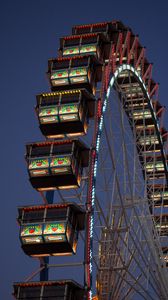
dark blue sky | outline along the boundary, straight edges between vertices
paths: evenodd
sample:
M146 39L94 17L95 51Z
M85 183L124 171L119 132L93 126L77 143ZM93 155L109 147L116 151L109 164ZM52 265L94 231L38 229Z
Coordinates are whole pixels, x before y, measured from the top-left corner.
M136 1L115 1L104 0L100 1L90 0L81 1L35 0L19 0L13 1L5 0L1 2L0 13L0 62L1 78L0 83L1 99L1 203L0 232L1 236L0 259L0 280L1 284L0 293L0 299L11 300L12 281L21 281L39 266L37 262L25 256L21 250L18 235L18 227L16 223L17 206L22 205L40 203L41 199L31 187L28 180L24 158L25 146L26 142L43 139L38 127L37 119L34 113L35 97L37 93L50 90L45 74L47 67L47 59L56 56L60 37L71 33L71 27L76 24L106 21L117 19L131 27L135 34L139 34L142 45L146 46L149 60L154 63L154 71L153 76L160 84L160 102L166 105L167 99L167 75L168 61L167 57L168 49L168 34L167 17L168 5L167 1L152 1L148 0Z

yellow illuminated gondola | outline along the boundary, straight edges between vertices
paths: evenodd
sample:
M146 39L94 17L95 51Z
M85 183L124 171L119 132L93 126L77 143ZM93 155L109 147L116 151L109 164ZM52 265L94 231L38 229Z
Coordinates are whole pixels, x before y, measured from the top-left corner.
M94 115L95 97L84 89L79 89L77 90L66 91L51 93L41 94L37 96L37 103L36 110L39 121L41 131L46 137L51 138L61 138L65 135L70 137L73 136L78 136L86 134L88 126L89 118L92 118Z

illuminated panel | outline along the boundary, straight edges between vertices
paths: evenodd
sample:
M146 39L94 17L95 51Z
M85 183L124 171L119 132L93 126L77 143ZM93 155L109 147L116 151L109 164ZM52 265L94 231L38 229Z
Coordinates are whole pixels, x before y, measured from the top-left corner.
M159 200L162 196L161 192L156 192L153 194L151 194L150 198L155 201Z
M40 108L39 117L43 117L48 116L57 115L58 113L58 108L55 106L47 106L49 107Z
M86 82L88 81L87 74L87 68L77 68L75 69L71 69L69 76L70 78L70 82L73 83L77 83Z
M132 101L126 101L126 107L133 108L131 107L135 108L139 107L140 108L144 107L148 105L148 103L143 101L139 102L140 101L136 102L135 103L132 99Z
M44 229L43 233L44 235L44 240L47 242L55 242L66 241L65 230L65 223L61 223L55 222L53 223L49 223L44 225Z
M163 200L168 199L168 191L163 191L165 192L154 192L154 194L152 194L150 198L154 200L155 201L160 200L160 198L161 198L165 199Z
M87 68L77 68L75 69L71 69L69 76L70 77L80 76L87 75Z
M96 46L97 45L83 45L82 47L81 45L80 51L81 55L83 53L92 53L90 52L95 53L96 53L96 49L97 51Z
M63 49L63 56L70 55L79 54L79 47L70 47L72 48L67 48Z
M138 124L135 125L137 130L143 130L154 129L155 127L155 125L153 124L146 125L146 123L144 127L144 125L136 125Z
M44 170L32 170L31 169L30 174L33 178L34 175L34 177L39 176L44 176L49 175L49 171L46 169L42 169Z
M52 80L52 85L55 86L60 85L64 85L69 84L69 80L66 78L64 79L62 79Z
M158 171L164 171L164 166L163 162L158 162L154 163L147 163L145 167L147 172L151 172L155 170Z
M53 72L51 76L51 80L55 79L66 78L68 77L68 70L61 70Z
M65 105L61 107L60 106L59 113L60 121L63 122L70 121L74 121L79 120L78 111L78 105Z
M134 120L143 119L144 118L145 119L152 118L152 116L150 110L143 110L141 111L134 111L133 114L133 118Z
M61 122L74 121L79 120L79 118L78 114L71 114L67 115L60 115L60 120Z
M65 223L61 222L63 223L57 222L53 222L55 223L48 223L44 225L44 229L43 233L46 234L64 234L65 232Z
M48 159L34 159L36 160L32 160L29 165L29 169L31 170L32 169L47 168L49 167L49 164Z
M37 224L33 224L31 225L25 225L21 226L21 234L20 232L22 243L24 244L37 243L41 243L43 242L42 237L42 225Z
M79 76L81 77L70 78L70 82L73 83L83 83L88 82L88 80L87 76Z
M48 107L40 108L39 115L40 119L40 123L57 123L58 121L58 115L57 117L58 112L58 108L55 106L52 106Z
M21 240L22 238L22 243L25 244L36 244L43 243L43 240L41 236L34 236L30 237L22 237Z
M68 70L61 70L53 72L51 76L52 84L53 86L60 85L68 84L69 83L68 76Z
M56 157L51 159L51 165L50 163L51 167L69 166L71 165L71 160L69 156L64 156L66 157Z
M33 224L29 225L23 225L21 229L21 236L26 236L30 235L28 236L35 235L41 235L42 233L42 225L36 224Z
M156 135L154 136L150 136L142 137L139 139L139 143L142 145L148 145L155 144L159 144L159 141Z
M47 168L49 167L49 164L48 159L34 159L36 160L31 160L29 165L30 175L33 176L44 176L49 174L49 172Z
M60 107L59 110L59 114L63 114L72 113L78 112L78 105L73 105L75 104L71 105L65 105Z
M51 170L52 174L59 175L59 174L70 173L71 171L71 167L70 169L71 163L71 158L69 156L66 156L62 157L55 157L51 159Z
M50 116L52 117L47 117L43 118L45 117L40 118L40 123L43 124L54 123L58 123L58 116Z
M66 241L66 239L65 235L51 235L47 236L44 236L44 240L47 242L62 242Z
M164 229L168 228L168 224L163 223L160 225L161 224L156 224L155 226L160 229Z
M156 170L159 171L160 171L164 170L164 166L163 162L156 162L155 165Z
M56 174L55 175L63 173L70 173L71 169L70 170L71 161L70 157L66 156L68 157L58 157L52 158L51 163L51 168L52 174Z
M56 169L52 169L52 174L58 175L56 174L70 173L70 169L68 168L54 168Z
M164 191L162 195L162 196L164 199L168 199L168 191Z

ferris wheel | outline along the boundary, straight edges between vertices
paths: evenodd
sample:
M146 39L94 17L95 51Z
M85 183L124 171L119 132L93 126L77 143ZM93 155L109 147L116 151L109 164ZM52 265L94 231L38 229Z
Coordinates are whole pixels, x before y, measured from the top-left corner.
M165 109L158 100L158 85L152 78L152 65L148 61L145 54L145 48L141 46L139 39L131 30L118 21L76 26L72 30L72 35L61 38L58 57L48 60L48 75L51 91L37 95L36 111L40 129L47 140L26 144L26 159L30 183L42 196L43 203L39 205L18 207L18 221L20 225L20 240L23 251L28 255L40 260L40 267L23 282L15 282L13 296L18 300L25 299L93 300L156 299L168 299L168 276L167 272L168 260L168 169L166 147L168 133L163 126L163 114ZM49 279L49 269L57 269L58 278ZM53 264L49 262L54 258L59 263ZM33 279L40 273L40 281Z

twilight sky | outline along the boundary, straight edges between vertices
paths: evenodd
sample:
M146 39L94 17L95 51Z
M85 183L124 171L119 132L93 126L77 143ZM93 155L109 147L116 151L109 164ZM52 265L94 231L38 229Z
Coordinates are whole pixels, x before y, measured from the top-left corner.
M71 33L72 25L108 21L116 19L131 27L134 33L139 34L142 45L147 47L148 60L154 63L153 78L160 83L160 102L165 105L167 101L167 74L168 62L167 58L168 48L168 31L167 20L168 4L166 0L154 1L148 0L134 1L130 0L126 1L106 0L101 1L89 0L82 1L34 0L2 0L0 10L0 62L1 78L0 82L1 108L1 202L0 233L1 237L0 256L1 265L0 278L0 299L7 300L12 299L12 281L21 281L38 267L38 262L26 256L21 250L18 235L18 226L16 222L17 206L32 204L41 204L41 199L37 192L33 190L28 180L24 158L25 148L25 142L44 140L38 128L38 124L34 111L35 95L41 92L50 91L46 75L48 58L56 56L60 37ZM168 123L168 111L165 116L165 123Z

